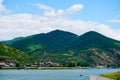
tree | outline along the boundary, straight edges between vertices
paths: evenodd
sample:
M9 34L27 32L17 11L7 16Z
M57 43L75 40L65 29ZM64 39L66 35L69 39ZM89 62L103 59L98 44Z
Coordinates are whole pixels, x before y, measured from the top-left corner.
M68 67L75 67L75 62L74 61L70 61Z

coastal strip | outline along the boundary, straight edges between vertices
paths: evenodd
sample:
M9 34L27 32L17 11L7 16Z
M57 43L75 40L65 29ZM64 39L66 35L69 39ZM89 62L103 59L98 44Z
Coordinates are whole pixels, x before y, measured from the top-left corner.
M91 76L90 75L89 80L111 80L113 79L106 78L99 76Z

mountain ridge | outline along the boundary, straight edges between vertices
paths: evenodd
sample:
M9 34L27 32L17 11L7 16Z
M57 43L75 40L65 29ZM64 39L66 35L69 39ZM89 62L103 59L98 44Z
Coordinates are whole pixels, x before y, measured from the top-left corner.
M41 60L39 61L52 61L59 62L62 64L64 63L75 62L79 63L81 65L85 65L83 64L90 65L98 64L103 65L120 65L119 60L120 62L120 41L115 40L105 36L99 33L94 31L90 31L79 36L70 32L63 31L59 30L55 30L48 33L39 34L26 37L21 40L11 42L14 44L8 44L18 49L22 50L31 54L37 55L35 56ZM45 57L47 58L44 58Z

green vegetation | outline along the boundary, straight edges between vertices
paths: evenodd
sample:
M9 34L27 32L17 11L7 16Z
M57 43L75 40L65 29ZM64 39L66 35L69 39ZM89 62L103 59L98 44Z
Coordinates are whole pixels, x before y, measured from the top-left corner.
M4 42L18 49L26 52L32 55L37 56L35 57L39 59L39 61L45 62L49 61L56 62L60 63L62 66L71 66L71 67L76 65L77 64L79 66L93 66L97 64L100 65L105 65L110 66L114 65L115 66L119 66L120 64L120 41L117 41L110 38L106 37L105 36L93 31L88 32L80 36L77 35L72 33L59 30L57 30L44 34L38 34L22 38L17 38L13 40L7 41Z
M103 74L101 74L101 76L109 78L116 80L120 80L120 72L115 72L115 73Z
M52 53L58 52L62 52L66 50L67 45L68 45L74 40L78 37L78 36L72 33L62 31L58 30L55 30L55 31L47 33L48 34L39 34L26 37L19 39L16 40L15 38L13 41L11 40L7 42L6 40L5 43L11 45L11 46L23 51L28 52L28 53L33 51L37 49L42 49L47 51L48 52L54 52Z
M18 65L18 63L23 64L30 63L31 62L31 58L33 58L33 57L24 52L17 49L11 47L3 43L0 43L0 61L12 60L17 62Z

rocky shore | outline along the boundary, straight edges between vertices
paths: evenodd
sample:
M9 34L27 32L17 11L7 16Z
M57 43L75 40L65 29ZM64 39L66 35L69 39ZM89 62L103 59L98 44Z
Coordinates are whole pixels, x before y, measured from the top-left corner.
M113 80L111 79L105 78L100 76L91 76L90 75L89 80Z

